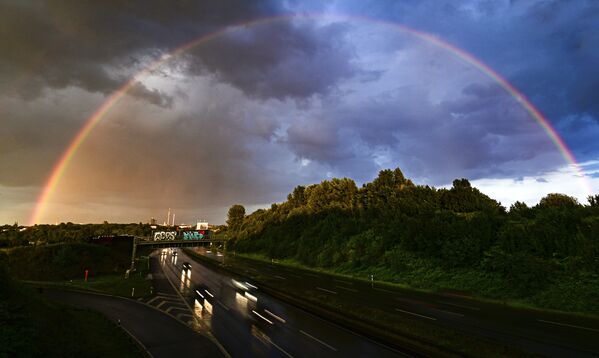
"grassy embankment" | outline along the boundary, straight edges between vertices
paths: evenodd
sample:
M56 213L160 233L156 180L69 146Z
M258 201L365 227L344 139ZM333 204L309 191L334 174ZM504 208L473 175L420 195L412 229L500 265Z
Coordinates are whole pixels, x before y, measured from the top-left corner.
M143 357L144 354L132 339L117 326L99 313L69 307L46 300L33 289L9 278L6 271L5 258L0 257L0 357L31 357L35 356L54 357Z
M410 257L406 254L405 267L401 272L394 271L382 265L366 267L358 269L348 266L343 266L333 269L306 266L293 259L276 259L277 263L291 267L345 277L369 282L369 276L373 274L377 283L394 287L425 292L440 293L447 291L458 291L480 301L496 303L513 307L542 311L559 312L594 318L599 318L599 281L595 276L583 277L562 275L542 291L529 296L519 295L515 292L509 281L497 274L493 274L474 269L445 269L431 261ZM235 253L240 257L269 263L272 259L263 254L255 253Z
M132 297L133 288L135 288L133 297L141 297L151 294L151 280L147 280L148 268L148 257L141 257L136 264L137 270L126 279L124 274L130 263L131 245L128 241L110 246L105 246L81 243L55 244L36 247L22 247L6 250L9 274L14 278L39 286L51 286L72 289L88 290L126 297ZM84 280L85 270L88 270L88 281Z
M282 281L267 274L263 275L245 271L244 269L252 266L251 260L228 260L226 266L221 265L212 259L196 253L190 250L185 250L191 257L218 270L223 270L249 277L260 283L262 290L278 298L345 325L366 335L380 339L392 345L400 346L418 352L436 356L483 356L492 357L515 356L531 356L526 353L518 350L441 327L424 323L420 320L409 318L392 317L382 309L377 309L349 302L341 297L331 296L318 291L312 291L308 296L302 289L298 289L292 282ZM315 271L292 262L284 262L290 266L302 270ZM272 261L260 257L260 261L267 263ZM343 275L336 274L340 277L349 277ZM254 259L260 256L253 256Z

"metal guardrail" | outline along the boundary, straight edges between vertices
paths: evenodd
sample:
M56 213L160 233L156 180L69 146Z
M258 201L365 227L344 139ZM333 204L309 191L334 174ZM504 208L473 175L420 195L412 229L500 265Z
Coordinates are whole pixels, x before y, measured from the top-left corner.
M189 247L200 246L205 243L217 243L224 242L224 239L202 239L198 240L162 240L158 241L150 240L136 240L136 245L141 246L147 246L160 248L173 247Z

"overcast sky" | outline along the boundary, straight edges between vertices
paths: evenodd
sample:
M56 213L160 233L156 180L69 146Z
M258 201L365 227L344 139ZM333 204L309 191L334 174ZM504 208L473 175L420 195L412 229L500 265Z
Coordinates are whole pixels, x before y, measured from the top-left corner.
M89 117L128 79L160 57L197 38L227 28L223 34L172 58L143 78L106 115L73 157L39 222L147 222L151 216L164 222L169 206L181 223L203 219L222 224L229 206L238 202L251 210L283 200L294 186L315 183L331 177L351 177L360 184L373 179L381 169L400 167L415 183L446 187L456 178L468 178L484 192L508 205L517 199L533 204L549 192L563 192L584 201L589 192L599 193L599 3L595 1L440 1L300 1L260 1L234 0L206 2L124 1L0 1L0 223L27 222L53 167ZM394 23L430 34L475 56L513 84L546 116L575 155L587 177L585 185L533 117L488 75L441 47L390 24ZM246 25L248 21L280 15L315 13Z

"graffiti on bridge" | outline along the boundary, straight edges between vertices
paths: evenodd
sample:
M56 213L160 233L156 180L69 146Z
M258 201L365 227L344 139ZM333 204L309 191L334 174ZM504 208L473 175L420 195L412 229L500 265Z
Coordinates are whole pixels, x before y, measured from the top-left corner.
M176 239L176 235L177 233L173 231L160 231L154 233L154 241L172 241Z
M178 239L181 240L200 240L209 238L206 230L201 230L199 231L184 231L180 232L170 231L158 231L153 234L153 241L173 241Z

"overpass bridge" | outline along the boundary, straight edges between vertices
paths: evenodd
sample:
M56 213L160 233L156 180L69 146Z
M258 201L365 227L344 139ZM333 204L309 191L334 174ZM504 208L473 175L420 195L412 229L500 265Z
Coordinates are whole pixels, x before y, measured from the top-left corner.
M151 236L134 236L130 270L134 269L137 246L154 248L189 247L195 247L202 246L213 243L224 243L227 241L222 238L216 238L207 230L202 230L198 231L163 231L153 232Z

